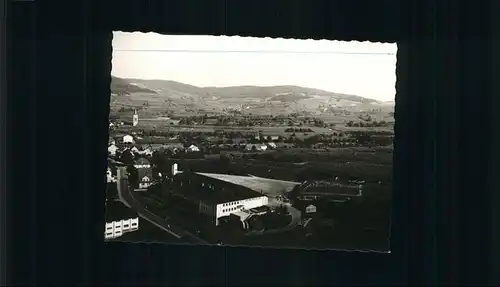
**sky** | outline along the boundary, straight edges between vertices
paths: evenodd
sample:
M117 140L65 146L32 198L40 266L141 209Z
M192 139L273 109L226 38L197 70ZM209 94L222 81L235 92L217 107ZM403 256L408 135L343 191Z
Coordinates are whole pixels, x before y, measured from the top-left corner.
M112 75L121 78L150 79L170 80L201 87L221 87L247 85L263 86L292 85L319 89L332 92L357 95L382 101L394 101L395 97L397 44L387 43L351 42L320 40L277 39L230 36L163 35L154 33L139 33L113 32L113 44Z

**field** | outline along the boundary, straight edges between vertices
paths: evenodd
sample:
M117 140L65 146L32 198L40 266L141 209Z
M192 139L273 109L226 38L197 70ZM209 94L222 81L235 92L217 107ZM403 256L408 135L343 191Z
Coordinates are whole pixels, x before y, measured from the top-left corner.
M338 94L293 86L259 87L200 88L170 81L132 81L148 91L137 92L135 87L130 92L111 96L111 117L114 122L130 122L135 109L139 116L139 125L135 127L125 125L114 128L113 134L137 132L141 136L140 143L156 140L150 131L163 132L164 139L176 137L187 146L194 144L201 148L200 157L168 154L161 172L168 175L172 163L178 163L179 170L207 173L216 178L273 194L279 193L307 180L337 180L342 183L351 180L361 180L365 182L361 196L340 204L327 203L317 200L318 213L307 218L311 224L280 234L247 237L241 240L241 245L261 245L266 246L332 248L387 250L389 241L390 211L392 188L392 148L389 141L393 135L394 105L351 95ZM266 151L245 152L237 147L240 142L265 144L269 139L250 139L247 135L280 136L279 143L290 143L287 147L270 145ZM365 135L356 132L381 132L385 134ZM230 147L221 148L213 147L223 143ZM121 91L125 89L127 83L120 83ZM293 182L287 185L278 180Z
M330 179L336 176L347 179L360 179L370 182L390 183L392 179L392 153L390 149L373 150L365 148L339 148L320 151L308 149L289 149L248 155L244 158L237 159L227 162L218 160L198 159L179 161L179 168L186 168L202 172L238 174L244 175L249 174L262 177L293 181L301 181L311 179Z
M173 125L161 120L150 120L146 119L141 121L140 127L132 128L127 127L122 129L124 132L132 130L143 130L147 131L154 130L159 130L171 132L193 132L212 133L219 130L247 133L252 132L261 132L262 135L267 136L286 136L292 134L291 132L285 132L285 130L291 127L287 126L269 126L247 127L224 126L204 125ZM336 126L332 128L312 127L306 126L308 127L293 127L294 128L301 128L313 130L313 132L294 132L298 137L311 136L317 134L330 134L342 132L361 131L375 131L390 132L393 130L389 128L353 127L353 128L342 126Z

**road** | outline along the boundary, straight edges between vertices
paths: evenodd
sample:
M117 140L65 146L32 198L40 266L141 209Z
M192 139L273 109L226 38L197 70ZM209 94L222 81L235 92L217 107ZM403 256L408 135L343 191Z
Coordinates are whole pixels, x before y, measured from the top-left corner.
M189 232L171 224L161 217L155 214L148 210L138 201L135 198L128 187L128 184L120 184L118 190L118 194L121 201L127 206L135 210L141 218L142 218L161 229L167 232L173 236L184 241L188 243L195 243L208 244L210 243L196 236ZM125 174L125 169L121 169L121 174ZM123 180L119 178L118 180Z

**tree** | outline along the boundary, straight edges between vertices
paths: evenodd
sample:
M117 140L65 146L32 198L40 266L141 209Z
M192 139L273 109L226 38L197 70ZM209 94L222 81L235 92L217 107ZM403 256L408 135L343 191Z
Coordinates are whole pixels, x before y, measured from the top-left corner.
M132 165L127 165L126 172L127 172L129 185L134 188L138 188L139 186L139 179L138 170Z
M126 164L133 164L134 160L134 154L129 150L127 150L122 153L119 158L121 162L125 163Z

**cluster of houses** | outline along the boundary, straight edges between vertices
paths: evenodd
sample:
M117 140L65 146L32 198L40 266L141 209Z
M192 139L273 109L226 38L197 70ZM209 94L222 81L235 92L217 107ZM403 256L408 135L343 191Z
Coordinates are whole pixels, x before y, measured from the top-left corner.
M111 139L108 145L108 154L113 157L117 155L117 153L122 153L126 151L129 151L135 154L147 156L152 156L153 152L157 151L161 153L162 152L169 151L173 154L182 152L186 153L193 152L200 152L201 148L199 146L192 144L186 147L183 143L176 139L165 140L163 143L155 143L137 144L136 141L141 139L139 138L128 134L115 139ZM249 152L260 152L279 148L275 142L269 141L271 142L259 143L250 143L230 144L212 145L204 148L226 148L243 150Z
M111 156L115 156L119 152L131 151L132 153L147 156L152 156L154 151L160 151L169 150L174 154L180 152L199 152L200 150L196 145L192 145L185 147L181 142L174 140L160 144L155 144L151 143L145 144L136 144L136 139L131 135L124 135L119 141L111 140L108 145L108 154Z
M138 157L134 159L133 166L136 168L138 177L138 189L146 189L154 183L153 172L151 162L147 158L143 157ZM108 166L106 174L107 179L107 183L117 183L118 179L117 177L116 168L112 163L113 159L108 161ZM162 174L157 174L160 176ZM124 163L119 163L122 164Z

